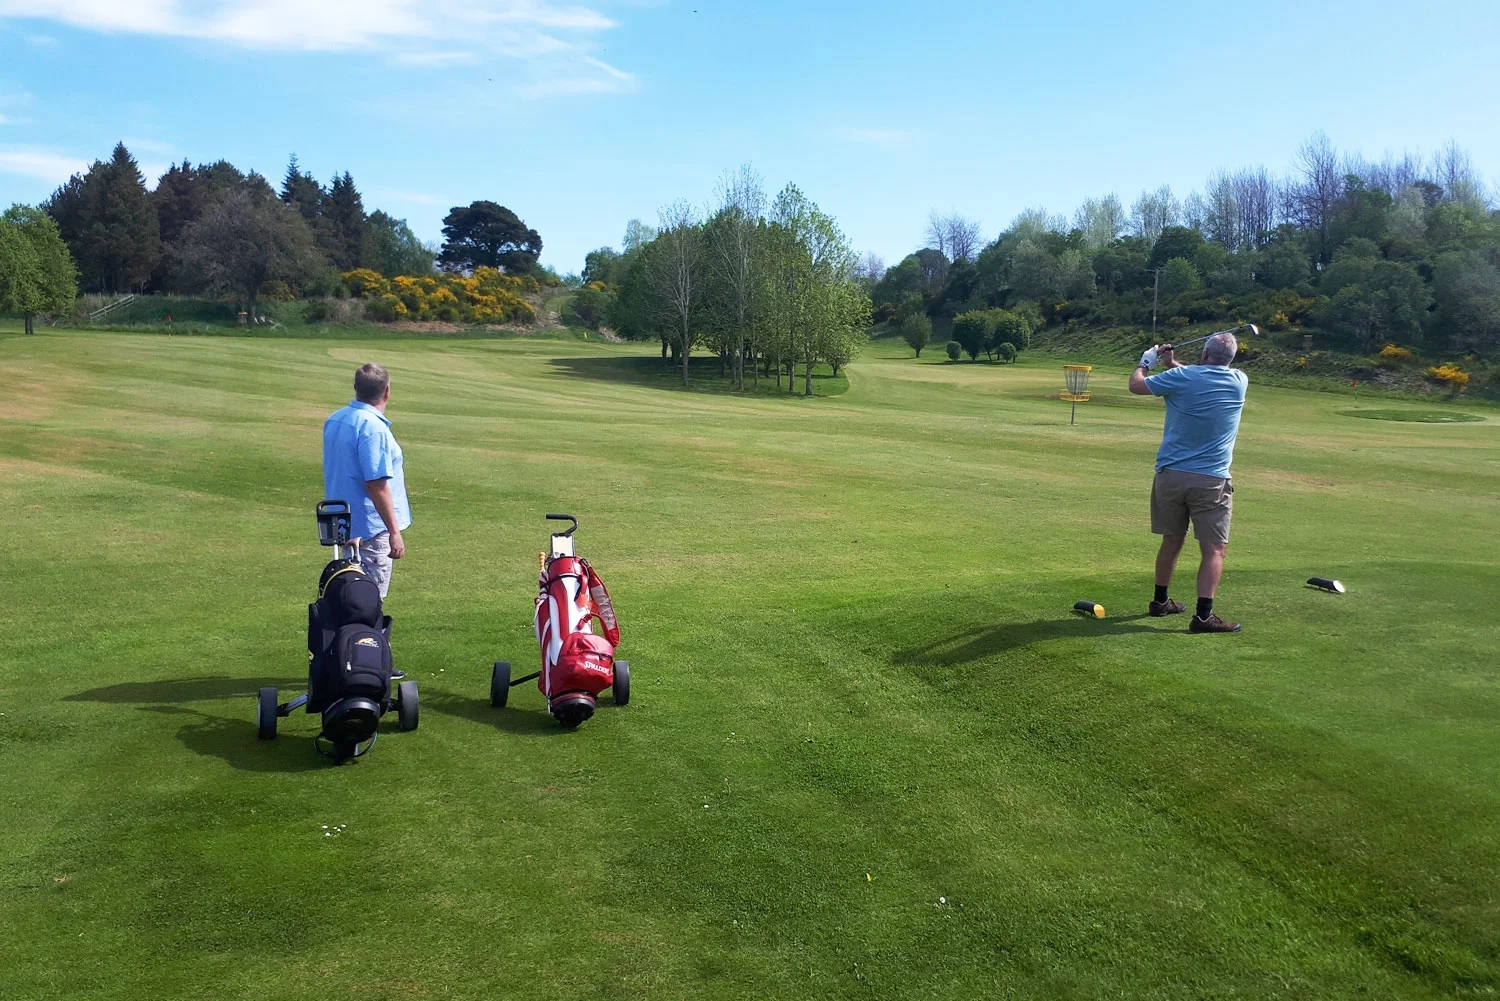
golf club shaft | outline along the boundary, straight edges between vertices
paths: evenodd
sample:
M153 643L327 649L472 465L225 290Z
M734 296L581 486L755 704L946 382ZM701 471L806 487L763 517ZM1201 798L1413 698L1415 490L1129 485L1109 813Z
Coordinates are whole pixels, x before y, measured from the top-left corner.
M1222 333L1233 333L1241 329L1243 325L1222 331L1218 331L1182 342L1171 344L1174 350L1178 348L1202 342L1207 340Z

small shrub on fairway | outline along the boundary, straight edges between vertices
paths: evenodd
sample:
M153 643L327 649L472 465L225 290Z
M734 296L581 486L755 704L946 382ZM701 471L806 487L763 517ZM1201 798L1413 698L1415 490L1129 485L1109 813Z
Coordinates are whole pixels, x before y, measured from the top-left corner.
M924 313L915 313L906 317L900 325L902 339L915 351L915 357L920 357L920 351L931 341L932 327L930 318Z
M1002 342L997 346L996 351L1002 361L1008 363L1014 362L1017 355L1017 351L1015 346L1008 342Z
M953 361L958 361L963 351L962 345L956 341L949 341L945 346L945 351L949 359Z

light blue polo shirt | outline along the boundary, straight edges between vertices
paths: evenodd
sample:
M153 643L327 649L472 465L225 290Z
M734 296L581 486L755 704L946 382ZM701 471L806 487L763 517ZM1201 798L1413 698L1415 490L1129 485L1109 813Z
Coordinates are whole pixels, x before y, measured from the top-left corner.
M404 460L402 451L390 429L390 422L376 407L356 400L331 415L325 423L323 434L324 498L349 502L352 514L351 532L357 538L370 539L388 530L366 490L366 481L389 479L398 530L406 530L411 521L404 479Z
M1164 432L1156 463L1157 471L1167 468L1219 478L1229 478L1234 446L1248 387L1248 377L1243 371L1220 365L1191 365L1167 370L1146 378L1144 383L1153 395L1164 398L1166 405Z

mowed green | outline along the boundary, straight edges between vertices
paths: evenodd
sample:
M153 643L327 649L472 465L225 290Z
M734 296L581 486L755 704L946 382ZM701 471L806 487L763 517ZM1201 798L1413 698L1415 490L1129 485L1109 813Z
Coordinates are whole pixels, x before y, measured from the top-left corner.
M1252 386L1236 457L1237 515L1219 609L1246 626L1239 636L1189 636L1184 618L1145 618L1154 548L1145 509L1162 405L1125 394L1123 371L1094 371L1095 397L1070 428L1057 358L1004 366L947 363L878 344L850 369L846 394L810 400L685 393L610 376L648 348L540 340L258 340L58 333L0 339L7 385L0 402L0 809L0 996L11 998L1233 998L1448 997L1500 990L1500 637L1494 607L1500 587L1500 418L1475 404L1476 423L1436 424L1350 418L1348 397ZM313 753L314 719L295 714L272 743L255 740L253 692L270 682L292 695L305 677L304 610L327 552L316 545L321 420L347 399L353 367L373 358L395 374L390 416L403 445L415 519L389 601L397 660L422 689L420 730L384 733L370 757L336 768ZM558 509L580 516L579 547L612 587L633 672L633 702L560 733L531 685L514 689L509 709L488 706L490 663L503 656L532 671L536 554ZM1174 594L1191 601L1196 553L1187 554ZM1305 588L1311 574L1344 579L1343 597ZM1106 605L1102 622L1070 614L1079 598Z

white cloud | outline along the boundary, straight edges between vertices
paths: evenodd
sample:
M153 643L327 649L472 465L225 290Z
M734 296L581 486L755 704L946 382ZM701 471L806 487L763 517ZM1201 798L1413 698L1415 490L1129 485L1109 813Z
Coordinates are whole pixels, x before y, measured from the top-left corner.
M911 142L914 137L912 133L900 130L855 128L843 127L834 130L835 137L848 142L887 147L903 146Z
M387 188L370 190L368 197L381 202L401 202L429 206L442 204L442 200L434 195L418 192L413 192Z
M617 93L627 89L618 80L599 77L568 77L558 76L523 84L517 87L517 93L526 98L537 99L548 97Z
M361 52L382 54L396 65L414 70L437 70L478 62L486 56L524 61L530 69L507 81L539 93L598 93L625 89L635 78L588 55L593 39L617 23L590 7L553 0L130 0L0 0L0 18L46 20L89 31L164 36L211 41L246 49L275 52ZM566 83L540 77L523 79L540 67L574 82Z
M28 44L37 47L50 47L57 44L56 40L50 36L39 34L29 34L25 36Z
M76 173L87 170L90 163L82 158L51 150L32 147L0 147L0 173L8 173L60 184Z
M419 51L397 53L392 56L393 61L401 65L420 67L437 67L459 65L469 65L479 61L479 57L474 52L458 51Z
M162 155L169 157L175 157L177 150L174 144L167 142L137 137L125 137L122 141L132 153L146 153Z

